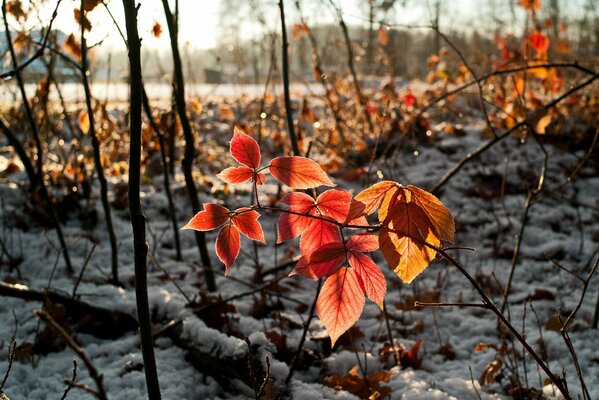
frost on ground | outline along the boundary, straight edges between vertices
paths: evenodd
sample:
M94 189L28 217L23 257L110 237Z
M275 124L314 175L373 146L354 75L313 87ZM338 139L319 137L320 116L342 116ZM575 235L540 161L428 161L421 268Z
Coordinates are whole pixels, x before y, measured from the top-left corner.
M219 291L210 295L203 290L203 278L192 233L182 231L183 261L176 261L166 199L160 175L145 180L143 201L148 220L150 305L154 322L156 353L162 393L165 399L254 398L254 389L243 380L248 374L248 337L252 350L252 370L260 387L269 359L267 395L276 396L286 381L318 283L298 277L285 277L293 267L289 262L297 253L292 244L276 247L276 214L261 217L268 245L256 247L242 238L242 252L228 278L213 252L214 232L207 234ZM299 399L348 399L357 397L347 391L324 385L335 377L342 379L359 363L356 382L383 371L388 381L372 382L387 397L394 399L509 399L508 388L534 388L548 398L559 398L530 357L524 357L520 344L502 348L496 319L486 309L469 307L414 308L414 301L477 303L481 301L464 277L449 264L437 260L409 286L403 285L386 266L380 253L374 256L388 278L387 322L376 305L368 301L359 322L332 351L322 323L313 319L286 396ZM572 356L560 334L556 310L566 317L576 306L582 294L582 283L574 275L585 278L596 258L599 235L599 179L595 168L584 166L571 184L566 180L584 155L545 145L549 154L545 186L549 194L530 206L507 309L514 324L555 373L566 375L574 399L583 393ZM444 188L439 197L455 216L457 245L475 249L451 251L499 305L502 301L501 289L508 277L528 189L534 187L545 158L536 143L509 138L484 153L480 159L465 166ZM38 321L34 313L42 304L3 296L0 302L0 371L5 371L10 338L15 331L19 350L4 390L11 400L60 398L72 376L73 362L77 357ZM20 260L17 269L9 270L9 256L1 254L0 275L4 282L22 284L39 291L48 287L70 296L76 281L65 273L63 262L55 250L56 235L29 221L26 190L15 185L18 175L0 183L2 240L11 258ZM79 272L92 246L96 246L76 293L78 299L100 307L135 315L132 239L125 209L115 210L122 288L105 284L110 271L110 250L97 192L93 192L99 223L89 232L78 219L70 218L65 226L73 264ZM471 124L461 137L440 134L433 145L402 149L394 159L375 163L372 179L390 179L428 189L465 154L483 144L482 124ZM102 339L92 333L81 333L75 323L69 327L102 376L110 400L144 398L145 392L143 365L136 331L124 332L114 339ZM598 330L591 328L599 278L595 276L568 331L590 398L599 398ZM233 191L215 180L201 195L202 202L220 202L231 209L249 204L249 186ZM174 190L180 227L192 216L181 180L176 181ZM422 338L422 345L416 356L405 356L403 366L395 366L393 351L388 348L390 333L405 354ZM217 124L205 138L225 147L232 127ZM192 347L222 364L198 366L187 353ZM82 362L78 360L77 383L96 388ZM68 398L91 399L94 395L73 387ZM356 193L361 187L360 181L349 183L339 179L335 183ZM275 194L278 187L265 184L264 193ZM549 256L572 274L546 260ZM273 284L259 291L255 290L267 283ZM246 292L230 302L222 301Z

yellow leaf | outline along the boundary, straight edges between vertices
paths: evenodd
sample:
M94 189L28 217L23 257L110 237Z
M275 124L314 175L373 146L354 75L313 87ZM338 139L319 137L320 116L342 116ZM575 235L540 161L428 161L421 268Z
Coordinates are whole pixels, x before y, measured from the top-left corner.
M90 126L90 122L88 113L84 110L82 110L79 114L78 119L78 123L79 127L83 134L87 134L89 132Z

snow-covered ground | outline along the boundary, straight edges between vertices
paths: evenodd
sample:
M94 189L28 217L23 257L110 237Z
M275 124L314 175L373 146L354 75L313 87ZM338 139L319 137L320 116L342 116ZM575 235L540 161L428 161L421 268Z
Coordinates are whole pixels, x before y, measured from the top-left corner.
M394 374L386 385L391 399L503 399L516 376L523 387L536 388L549 398L559 398L530 357L521 358L523 348L517 343L499 352L492 346L501 344L496 318L482 308L458 307L412 309L413 300L474 303L480 301L470 284L457 270L443 261L436 261L409 286L402 285L386 265L380 253L374 255L389 281L386 303L393 338L408 349L423 338L421 368L394 366L393 357L378 355L388 340L386 322L376 304L368 302L353 334L356 352L367 375L386 370ZM510 318L538 353L542 355L541 336L550 368L557 374L565 374L572 397L583 398L571 353L554 325L557 308L566 316L580 301L582 282L545 259L545 253L584 279L597 257L599 234L599 176L595 168L584 166L575 180L531 206L509 298ZM456 218L456 244L476 249L451 251L500 305L500 288L507 280L528 188L534 188L543 164L543 154L535 142L522 143L510 137L483 154L480 159L468 164L444 187L440 198ZM186 300L162 270L149 263L151 313L158 331L170 321L182 321L183 336L205 351L224 357L247 354L246 335L257 348L262 362L268 353L275 395L289 372L289 357L294 355L302 334L301 324L307 319L317 283L297 276L284 278L263 297L258 293L231 301L237 311L229 313L218 330L208 327L186 304ZM93 195L100 222L91 233L83 229L80 221L72 217L65 226L73 264L78 272L93 244L98 243L77 292L82 301L135 315L131 229L124 210L115 210L122 289L104 283L110 271L110 247L96 188ZM57 254L51 242L58 242L54 231L45 232L29 220L25 205L27 193L5 178L0 185L2 238L13 257L22 257L18 282L41 291L48 286ZM173 236L160 174L143 185L143 201L151 231L148 237L150 251L189 297L197 297L203 280L192 232L182 231L183 262L174 261ZM483 143L481 123L467 126L463 138L441 134L432 146L401 150L394 162L378 162L374 169L387 178L428 189L463 156ZM342 340L331 352L323 325L315 317L308 332L304 356L291 382L290 395L295 399L356 398L351 393L324 386L324 377L347 373L358 363L350 340ZM145 398L145 385L139 341L134 330L110 341L79 332L72 326L77 339L102 375L110 400ZM184 351L163 334L156 341L156 354L161 387L164 399L253 398L254 390L237 380L224 388L219 378L198 371L187 359ZM11 400L60 398L71 378L75 355L69 348L43 355L25 351L14 364L4 390ZM599 398L599 334L592 326L599 276L592 278L581 306L568 331L591 398ZM4 296L0 301L0 374L6 370L9 340L16 329L17 345L34 344L36 332L45 330L33 313L42 304ZM287 275L293 267L284 268L255 282L255 252L248 239L242 238L242 252L228 277L223 276L224 268L214 254L215 233L208 234L213 264L217 274L218 294L224 299L251 290L281 275ZM294 243L274 247L276 215L263 215L261 221L269 244L256 249L263 272L282 264L292 258ZM547 144L549 160L545 189L550 191L563 183L585 153L571 154ZM250 196L246 190L225 194L218 185L201 192L201 202L219 201L231 208L246 205ZM49 286L71 294L75 282L66 273L61 257ZM180 227L192 216L181 182L174 183ZM498 382L481 385L478 380L495 358L504 363ZM0 276L5 282L17 277L16 271L9 272L6 257L1 257ZM81 361L76 382L96 387ZM94 396L74 387L67 398L90 399ZM216 127L221 142L233 129ZM338 186L358 190L358 184L337 180ZM276 193L276 186L265 185L264 193ZM505 194L500 196L503 178ZM515 357L516 365L508 365Z

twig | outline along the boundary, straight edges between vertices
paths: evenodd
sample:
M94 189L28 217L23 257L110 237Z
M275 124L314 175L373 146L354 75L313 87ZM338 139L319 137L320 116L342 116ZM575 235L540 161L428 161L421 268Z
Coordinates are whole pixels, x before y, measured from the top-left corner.
M478 392L473 375L471 366L469 364L470 379L471 377L472 386L478 399L481 400L483 400L482 399L479 392Z
M58 14L58 9L62 1L63 0L58 0L52 15L45 34L43 38L42 45L31 57L19 65L15 65L12 70L0 74L0 80L8 79L13 77L19 73L26 68L38 58L43 55L43 53L46 48L50 35L52 31L52 26Z
M298 346L298 348L290 366L288 374L280 391L276 399L280 399L288 388L296 368L299 362L303 348L311 322L314 317L316 309L316 305L320 292L322 285L322 279L319 279L313 302L310 309L308 319L304 324L304 328Z
M172 282L181 295L185 298L188 304L192 303L192 299L187 295L175 280L168 272L158 261L154 255L150 255L150 258L153 264L165 274L168 280Z
M81 80L84 90L87 113L89 124L89 132L92 144L94 164L100 186L100 194L103 211L104 211L106 226L108 233L111 252L111 283L117 286L120 286L118 271L118 249L117 240L114 228L110 206L108 198L108 186L101 159L101 154L100 143L96 132L94 112L92 104L92 96L88 76L89 74L87 53L88 49L85 34L85 0L80 0L79 20L81 31L80 39L81 43Z
M452 257L442 249L424 242L424 245L434 250L455 267L459 270L462 274L470 283L482 299L483 303L487 305L489 310L493 312L499 320L513 335L516 339L525 349L549 378L566 400L572 399L564 383L563 379L557 376L551 371L546 363L542 360L531 346L491 300L485 292L471 275Z
M16 339L14 334L13 333L9 347L8 360L8 364L7 369L2 380L0 384L0 393L2 393L4 387L8 379L16 354Z
M62 398L61 396L61 400L65 400L67 396L70 391L74 386L76 382L77 372L77 364L76 360L73 360L73 364L72 377L70 381L64 382L68 385L64 392Z
M91 248L84 261L83 265L79 274L76 282L73 288L72 294L72 298L75 298L78 287L82 280L85 271L87 267L91 257L96 247L96 243L93 243Z
M400 365L400 357L397 350L395 345L395 341L393 337L389 319L387 312L386 305L385 301L383 299L383 305L382 312L386 327L388 339L389 339L391 347L392 348L395 362L395 365L398 366Z
M255 375L253 361L253 354L252 345L250 339L246 335L245 340L246 345L247 343L248 349L248 367L250 378L254 392L255 396L255 399L258 400L259 396L259 389L257 386L256 376Z
M284 4L284 0L278 0L278 4L280 13L282 34L282 66L283 76L284 100L288 130L293 152L295 156L300 156L300 151L298 145L294 127L293 114L290 97L289 86L289 65L288 56L289 46L285 22Z
M270 359L268 355L265 356L266 368L266 372L262 383L259 389L258 394L258 398L259 398L264 395L266 388L267 385L271 378L270 375Z
M195 156L194 135L186 112L185 97L185 86L180 54L178 46L178 36L175 18L171 12L168 0L162 0L163 7L168 27L175 75L174 90L175 104L183 132L185 141L184 156L182 162L182 167L188 195L194 215L200 211L200 205L198 193L193 176L192 171ZM204 232L194 231L195 240L199 250L201 259L203 266L207 289L212 292L216 290L216 284L214 275L211 269L211 262L207 247L206 240ZM173 151L172 145L170 150Z
M485 152L495 144L499 142L529 123L528 119L519 122L512 127L493 139L484 144L475 150L469 153L463 158L443 176L439 180L430 191L434 194L439 192L440 189L458 172L467 164ZM599 77L599 73L594 73L591 77L585 80L581 83L571 88L566 92L535 111L535 115L541 113L553 107L574 93L593 83Z
M559 310L557 312L557 318L559 322L561 327L560 332L567 346L575 367L576 373L581 385L583 397L586 400L590 400L591 398L585 383L580 366L577 355L574 348L570 337L567 331L566 324L562 321L561 316Z
M94 381L98 391L97 395L100 400L107 400L107 395L103 383L103 377L97 370L82 348L77 344L73 337L62 328L47 312L39 310L40 311L36 311L36 315L59 334L66 343L78 356L81 359L88 370L90 376Z
M429 303L425 302L415 301L414 304L415 307L441 308L444 307L470 307L477 308L490 309L490 306L488 304L472 303Z

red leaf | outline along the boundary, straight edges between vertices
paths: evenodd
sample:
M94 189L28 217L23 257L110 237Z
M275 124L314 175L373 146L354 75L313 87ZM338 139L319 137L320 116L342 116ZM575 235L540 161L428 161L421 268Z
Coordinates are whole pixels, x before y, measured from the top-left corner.
M225 223L230 219L229 214L229 210L226 208L217 204L209 203L204 203L204 210L197 213L181 230L190 229L201 231L207 231L215 229Z
M317 279L309 263L307 258L302 256L297 262L294 268L289 275L290 276L296 275L300 275L310 279Z
M261 185L265 183L267 179L266 175L263 173L257 173L255 177L256 183L259 185Z
M365 302L365 297L355 272L353 268L340 268L336 273L328 277L323 286L317 301L316 308L317 314L324 325L331 339L332 348L338 338L357 321L363 309Z
M259 222L257 221L260 215L257 211L246 208L241 208L236 210L235 211L236 215L232 216L231 219L232 222L239 231L249 238L253 240L266 244L263 231L261 226Z
M232 225L224 225L216 238L216 254L221 261L225 264L225 275L227 275L239 253L239 231Z
M382 310L383 306L383 302L387 288L385 277L380 269L370 257L358 252L349 252L349 265L354 269L363 290L367 297L377 304Z
M233 138L230 143L230 152L234 159L250 168L258 168L261 160L260 150L256 141L251 137L236 127L235 126Z
M549 48L549 38L544 34L538 31L535 31L530 34L528 38L530 44L533 49L539 53L546 54Z
M362 216L366 216L371 214L379 207L385 196L389 193L394 193L400 186L396 182L388 181L381 181L362 191L353 199L347 218L348 222Z
M220 231L217 237L215 246L216 248L216 253L219 258L226 266L225 275L228 274L231 266L239 254L240 246L240 235L238 229L232 225L225 225Z
M218 177L227 183L231 184L235 184L242 183L250 179L254 176L254 170L246 166L240 166L238 167L230 167L217 174Z
M330 275L336 271L337 267L346 260L346 249L342 242L331 242L322 246L312 253L309 259L309 264L313 273L317 279L319 278Z
M333 242L341 242L341 239L338 227L331 223L318 219L313 219L309 226L303 234L300 241L300 253L304 256L309 256L325 244Z
M350 237L346 244L347 249L350 250L364 252L371 252L376 251L379 247L378 235L370 234L358 234Z
M308 227L313 219L305 215L312 215L311 212L316 204L313 198L304 193L294 192L286 195L280 202L290 206L289 210L294 213L284 213L280 216L277 227L278 235L277 243L282 243L282 242L300 236Z
M295 157L279 157L272 160L269 167L270 172L277 180L290 187L296 189L304 189L313 188L321 185L332 186L336 185L330 181L327 175L317 163L310 159L303 157L293 156Z
M320 212L321 216L330 218L340 223L344 223L350 208L351 198L351 194L345 190L331 189L319 195L316 202L317 204L317 208Z

